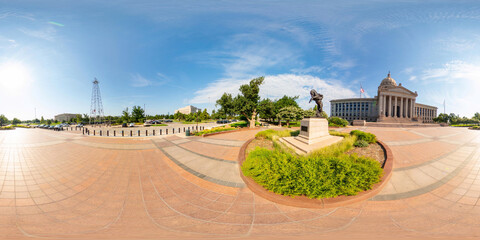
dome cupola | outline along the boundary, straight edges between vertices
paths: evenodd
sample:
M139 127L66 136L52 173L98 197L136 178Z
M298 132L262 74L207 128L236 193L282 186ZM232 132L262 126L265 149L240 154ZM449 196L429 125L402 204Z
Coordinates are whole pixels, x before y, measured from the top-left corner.
M380 85L381 86L397 86L396 82L392 77L391 79L391 75L390 72L389 72L386 78L383 79Z

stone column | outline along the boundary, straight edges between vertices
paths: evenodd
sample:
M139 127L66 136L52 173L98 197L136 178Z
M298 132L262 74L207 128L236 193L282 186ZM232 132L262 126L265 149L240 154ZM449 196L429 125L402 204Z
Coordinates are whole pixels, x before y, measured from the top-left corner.
M389 95L389 106L388 104L389 109L388 114L390 118L392 115L392 97L393 96Z
M409 98L407 98L407 110L406 114L407 118L411 118L410 113L411 103L411 99Z
M413 109L415 105L415 99L412 99L412 118L416 117L415 116L415 114L413 110Z
M401 97L400 100L400 118L403 118L404 117L403 110L403 97Z
M382 95L382 100L383 98L382 105L382 113L383 111L382 116L385 117L386 117L386 96L384 95Z
M394 117L398 118L397 113L398 115L397 110L397 104L398 98L399 97L395 96L395 101L393 103L393 112L392 117Z

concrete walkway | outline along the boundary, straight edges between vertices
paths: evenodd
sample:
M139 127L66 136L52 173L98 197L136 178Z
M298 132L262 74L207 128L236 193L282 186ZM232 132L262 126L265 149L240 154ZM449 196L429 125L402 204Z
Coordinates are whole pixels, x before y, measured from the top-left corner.
M238 177L238 166L235 161L241 145L257 131L244 131L203 138L176 136L127 139L116 138L86 137L67 132L53 132L40 129L19 129L12 131L0 131L0 239L26 239L30 238L57 239L224 239L228 238L273 239L476 239L480 237L480 144L480 132L459 128L361 128L373 133L391 147L395 160L395 168L389 184L379 195L367 201L333 209L304 209L275 204L257 196L244 187Z

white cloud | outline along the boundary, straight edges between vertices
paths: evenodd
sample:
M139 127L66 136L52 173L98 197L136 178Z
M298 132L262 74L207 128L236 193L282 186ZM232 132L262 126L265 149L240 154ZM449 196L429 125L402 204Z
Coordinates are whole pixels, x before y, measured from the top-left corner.
M323 72L321 71L325 69L324 68L319 66L309 66L311 67L304 68L300 68L292 69L291 72L298 74L314 73L318 73Z
M349 59L345 61L341 61L335 62L332 64L332 67L337 68L343 70L351 68L355 66L356 65L354 61L350 59Z
M343 86L339 81L331 79L321 79L321 78L309 75L283 74L277 75L267 75L263 84L260 89L260 94L262 98L279 99L285 95L290 96L299 96L298 102L301 107L306 109L314 106L313 104L309 104L310 95L309 93L311 89L315 89L324 95L324 102L325 110L329 113L330 106L329 101L333 99L346 98L355 97L356 94L351 90ZM195 104L210 103L214 103L224 92L231 93L235 96L238 92L239 86L249 82L251 78L247 78L242 80L221 79L207 85L207 87L196 92L194 98L188 103Z
M45 40L50 41L54 41L56 38L56 30L53 26L49 26L44 28L35 30L31 29L26 29L22 28L18 30L29 36Z
M165 84L170 81L169 80L166 76L160 73L158 73L156 74L156 78L157 79L153 80L148 79L137 73L132 75L131 84L131 86L136 87L158 86L160 86Z
M409 81L415 81L417 78L417 76L410 76L409 79Z
M429 88L425 88L426 95L425 98L438 106L442 106L445 98L447 105L447 112L452 112L457 113L463 116L471 117L476 112L480 111L480 108L478 104L480 101L480 94L478 94L478 89L480 89L480 65L459 61L451 61L438 68L425 69L421 78L423 84L433 86ZM439 109L439 113L443 111L443 109Z

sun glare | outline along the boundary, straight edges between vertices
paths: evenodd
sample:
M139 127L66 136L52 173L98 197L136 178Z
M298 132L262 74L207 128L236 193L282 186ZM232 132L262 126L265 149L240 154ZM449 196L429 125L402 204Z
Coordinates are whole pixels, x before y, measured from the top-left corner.
M7 61L9 62L0 63L0 85L2 89L9 90L19 90L25 87L27 87L31 80L31 76L30 75L29 70L25 65L20 62L16 61Z

